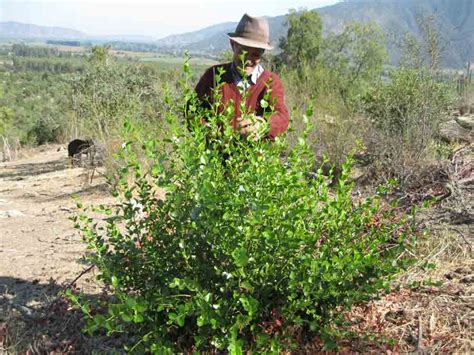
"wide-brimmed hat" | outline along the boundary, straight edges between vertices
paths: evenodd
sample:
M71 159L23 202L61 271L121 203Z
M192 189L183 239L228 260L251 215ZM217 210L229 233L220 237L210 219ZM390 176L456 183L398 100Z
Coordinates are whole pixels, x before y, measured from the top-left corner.
M245 46L254 48L269 49L273 49L269 42L269 27L268 22L265 18L261 17L253 17L245 13L237 26L235 32L231 33L228 33L228 37L239 44Z

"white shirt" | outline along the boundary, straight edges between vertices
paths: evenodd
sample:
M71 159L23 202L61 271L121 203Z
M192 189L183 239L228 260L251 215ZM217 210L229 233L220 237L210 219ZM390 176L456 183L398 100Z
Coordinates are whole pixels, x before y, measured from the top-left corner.
M264 68L259 64L254 68L251 74L247 76L246 80L244 80L236 68L234 63L233 62L231 66L234 82L237 86L242 88L245 90L249 88L251 86L256 84L258 79L264 71Z

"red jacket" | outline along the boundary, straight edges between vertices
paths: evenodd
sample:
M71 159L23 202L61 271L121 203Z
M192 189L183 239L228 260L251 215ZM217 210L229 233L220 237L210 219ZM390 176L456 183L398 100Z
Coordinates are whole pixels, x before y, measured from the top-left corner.
M274 105L274 111L269 119L269 127L268 138L273 139L278 135L286 131L289 124L289 114L284 102L284 90L280 79L276 74L266 70L265 69L258 79L256 84L249 87L247 90L246 108L252 113L263 117L264 110L261 106L260 101L264 98L267 91L267 87L271 88L270 97L270 105ZM237 86L234 82L234 78L231 72L231 63L227 63L214 66L208 69L203 75L199 81L195 89L198 96L204 104L212 101L212 90L214 86L214 73L218 73L218 68L223 68L225 72L220 79L223 84L221 88L223 108L228 104L231 99L234 103L234 116L231 123L236 130L237 128L237 118L241 116L240 107L242 97Z

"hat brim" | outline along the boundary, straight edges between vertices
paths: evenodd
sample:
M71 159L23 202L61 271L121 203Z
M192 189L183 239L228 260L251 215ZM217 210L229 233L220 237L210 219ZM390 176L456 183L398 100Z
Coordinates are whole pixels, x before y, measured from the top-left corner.
M241 45L254 48L258 48L262 49L269 50L273 49L274 47L267 43L264 43L257 41L241 37L240 37L234 33L228 33L227 36L232 40Z

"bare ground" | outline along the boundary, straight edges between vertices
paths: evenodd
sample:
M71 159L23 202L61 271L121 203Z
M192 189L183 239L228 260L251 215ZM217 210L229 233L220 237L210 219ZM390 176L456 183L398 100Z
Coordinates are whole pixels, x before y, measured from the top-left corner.
M112 201L107 191L107 186L103 178L96 173L91 184L86 168L70 168L66 151L59 145L41 147L34 151L29 152L30 156L11 162L0 163L0 354L8 349L13 352L29 349L34 353L35 345L43 341L49 345L48 350L60 350L56 340L48 341L59 334L48 334L41 321L62 301L57 295L88 267L82 258L86 251L79 235L73 227L73 222L69 219L77 209L74 197L78 197L86 203L107 203ZM87 293L92 294L97 293L99 289L92 271L77 280L77 287ZM68 318L62 323L68 327L81 328ZM31 323L13 322L14 319L22 319Z
M113 203L104 180L99 174L89 183L87 171L82 168L70 168L66 152L57 145L38 148L23 159L0 164L0 353L54 354L65 353L119 352L121 340L102 336L89 337L79 332L85 321L79 312L71 309L69 303L60 293L68 287L82 290L93 297L103 297L93 270L84 274L72 286L71 283L89 267L82 258L87 251L70 218L77 211L74 195L86 203ZM432 236L419 239L417 250L417 265L399 278L392 292L382 298L354 308L347 315L348 329L352 332L338 343L342 352L403 353L409 352L428 353L448 352L469 353L473 351L474 307L474 262L472 256L473 233L472 226L472 184L467 185L468 190L462 191L450 180L452 200L419 217L419 223L426 224L435 232ZM301 349L307 353L319 352L321 348L318 339ZM472 146L466 157L470 159L469 176L472 176Z

